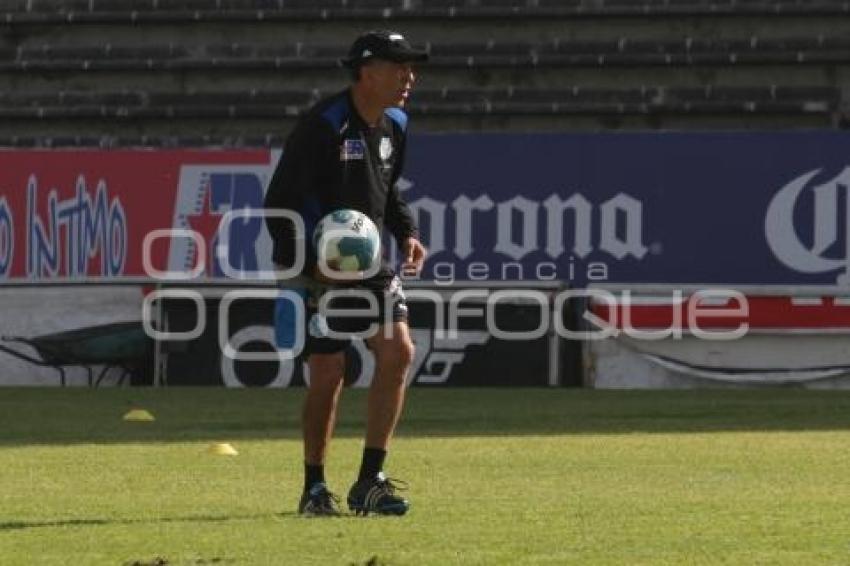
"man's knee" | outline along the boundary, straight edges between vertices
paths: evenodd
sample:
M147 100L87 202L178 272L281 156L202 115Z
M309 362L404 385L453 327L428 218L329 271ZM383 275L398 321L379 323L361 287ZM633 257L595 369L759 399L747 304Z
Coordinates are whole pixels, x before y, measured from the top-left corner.
M398 361L406 368L412 364L415 354L415 347L409 335L405 335L404 339L400 341L398 352Z
M376 362L388 367L400 370L406 370L412 363L415 353L415 347L408 333L406 332L396 332L389 340L381 340L375 349Z
M410 339L407 338L394 343L392 347L386 350L383 357L378 360L397 370L406 370L411 364L413 360L415 352L415 347Z

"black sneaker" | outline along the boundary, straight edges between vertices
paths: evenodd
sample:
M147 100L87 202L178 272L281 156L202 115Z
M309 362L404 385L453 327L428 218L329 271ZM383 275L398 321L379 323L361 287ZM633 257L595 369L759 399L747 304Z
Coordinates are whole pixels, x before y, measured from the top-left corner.
M382 472L377 477L373 479L357 481L351 488L347 498L348 508L357 515L367 515L371 512L384 515L403 515L409 510L410 504L406 499L395 495L395 490L407 490L406 482L387 478Z
M337 516L341 514L338 507L339 498L331 492L330 492L325 483L320 482L313 485L310 489L303 492L298 508L298 513L307 516Z

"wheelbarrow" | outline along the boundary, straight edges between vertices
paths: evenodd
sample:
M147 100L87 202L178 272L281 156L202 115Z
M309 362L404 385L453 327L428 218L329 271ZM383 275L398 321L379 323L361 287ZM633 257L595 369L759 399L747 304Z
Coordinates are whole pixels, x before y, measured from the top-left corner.
M152 350L152 340L145 332L141 321L114 323L77 329L33 337L3 336L3 342L23 344L33 349L37 355L23 352L15 348L0 344L1 351L38 366L55 368L59 373L61 386L66 386L65 367L70 366L84 367L88 373L88 386L99 386L108 371L114 367L123 370L118 382L121 386L128 375L143 368ZM104 366L95 381L93 366Z

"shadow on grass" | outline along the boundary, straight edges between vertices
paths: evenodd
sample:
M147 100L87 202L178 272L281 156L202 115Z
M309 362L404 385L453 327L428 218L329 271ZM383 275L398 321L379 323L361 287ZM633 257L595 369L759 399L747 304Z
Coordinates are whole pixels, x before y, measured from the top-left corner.
M0 520L0 532L45 528L84 527L176 523L219 523L243 521L253 521L275 519L325 520L339 521L344 520L355 520L362 521L363 519L354 515L345 514L331 518L321 518L303 517L295 512L237 515L201 515L178 517L169 517L108 519L98 518L80 518L39 521L10 520L6 521Z
M64 527L89 526L105 526L168 523L209 523L265 519L272 518L271 514L261 515L230 516L213 516L205 515L181 517L171 517L140 519L113 519L81 518L45 521L10 521L0 522L0 531L21 530L37 528Z
M850 391L810 391L797 389L652 391L604 391L560 389L435 389L412 388L397 435L403 437L437 437L652 433L689 433L731 431L809 431L850 430ZM83 389L0 389L0 446L143 442L148 443L210 441L300 439L300 413L304 389L231 390L218 388L120 389L89 390ZM362 437L365 424L365 390L347 390L343 395L336 437ZM157 418L154 422L124 422L121 417L132 408L145 408Z

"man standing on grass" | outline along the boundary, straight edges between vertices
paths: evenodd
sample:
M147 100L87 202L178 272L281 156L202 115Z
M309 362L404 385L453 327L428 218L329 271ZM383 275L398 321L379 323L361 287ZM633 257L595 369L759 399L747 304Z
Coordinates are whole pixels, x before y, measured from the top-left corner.
M359 210L371 218L380 229L385 225L394 236L404 256L403 272L419 272L427 252L418 239L415 224L395 185L401 174L405 150L407 117L403 109L415 79L412 63L427 61L427 53L412 48L401 34L387 31L371 31L357 37L343 63L351 70L353 83L347 90L319 102L300 118L286 143L284 153L270 184L265 200L266 209L285 209L298 212L304 220L306 235L297 235L291 223L270 217L266 221L274 243L273 262L284 267L293 266L298 237L308 242L318 220L330 211L345 208ZM407 322L407 308L398 276L385 264L374 277L357 283L354 288L374 294L379 308L378 317L324 321L332 330L368 327L375 322L379 330L366 340L377 362L369 393L365 446L358 476L347 495L348 508L356 513L402 515L409 509L409 502L396 494L397 487L382 471L387 449L403 405L405 381L414 353ZM297 510L304 515L338 515L337 497L329 490L324 477L324 463L334 424L345 368L344 351L352 340L331 338L321 328L314 307L319 295L335 282L318 272L315 251L306 243L307 312L305 318L308 325L305 348L311 378L302 414L305 470L305 487ZM363 309L367 304L342 298L330 308ZM291 330L281 327L288 323L279 305L275 312L278 337Z

